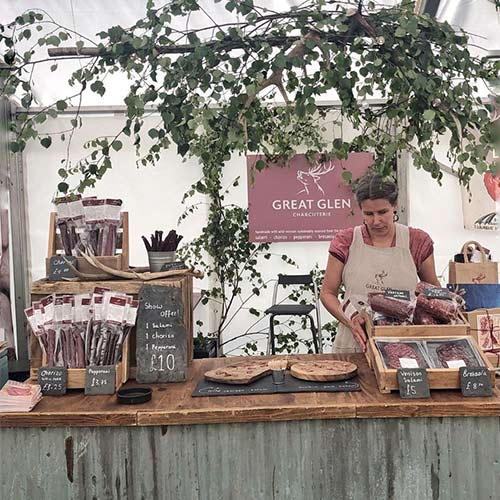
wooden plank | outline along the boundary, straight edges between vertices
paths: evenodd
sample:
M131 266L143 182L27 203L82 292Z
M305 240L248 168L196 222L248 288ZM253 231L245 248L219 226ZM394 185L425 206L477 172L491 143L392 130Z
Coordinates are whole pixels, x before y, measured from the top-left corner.
M125 270L129 270L129 216L128 212L122 212L121 224L122 226L122 239L121 243L122 255L122 265L121 269Z
M141 280L108 280L100 281L50 282L46 280L39 280L32 283L31 294L44 296L52 293L67 294L72 294L91 293L96 286L110 288L114 291L137 295L140 289L145 282ZM147 283L158 285L173 286L182 287L181 281L187 278L174 278L148 281Z
M48 247L48 251L47 255L50 257L56 254L56 244L55 237L56 233L55 229L56 219L56 215L55 211L50 213L49 222L49 234Z

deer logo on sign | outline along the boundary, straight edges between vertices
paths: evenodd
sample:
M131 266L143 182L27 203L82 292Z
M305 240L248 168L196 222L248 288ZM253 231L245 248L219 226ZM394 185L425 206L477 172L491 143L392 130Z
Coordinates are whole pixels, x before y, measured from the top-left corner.
M486 275L483 273L481 273L477 276L472 278L472 282L476 284L478 284L482 281L486 279Z
M324 190L319 182L322 176L334 170L335 168L332 161L327 162L329 163L316 163L312 166L306 171L300 170L297 171L297 180L302 184L303 188L297 194L305 193L308 195L310 194L310 190L314 185L324 195Z

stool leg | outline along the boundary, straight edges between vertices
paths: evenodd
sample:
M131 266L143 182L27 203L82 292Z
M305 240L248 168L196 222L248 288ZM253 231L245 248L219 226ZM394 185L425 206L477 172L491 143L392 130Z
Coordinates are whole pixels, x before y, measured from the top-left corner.
M271 354L275 356L275 343L274 324L274 315L270 315L270 326L269 337L271 349Z
M313 319L309 314L307 315L310 321L312 334L314 347L317 355L319 352L319 347L317 335L317 330Z

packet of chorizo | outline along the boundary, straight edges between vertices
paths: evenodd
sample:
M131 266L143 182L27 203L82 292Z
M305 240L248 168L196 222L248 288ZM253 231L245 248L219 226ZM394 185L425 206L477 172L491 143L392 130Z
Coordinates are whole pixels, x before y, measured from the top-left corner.
M375 343L383 361L385 367L390 369L407 368L425 368L429 367L429 362L423 346L420 341L413 340L391 339L387 339L377 338Z

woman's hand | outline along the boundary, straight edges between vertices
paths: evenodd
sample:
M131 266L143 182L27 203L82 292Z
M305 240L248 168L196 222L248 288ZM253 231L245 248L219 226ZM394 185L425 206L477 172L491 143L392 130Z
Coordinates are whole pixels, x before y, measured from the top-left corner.
M363 317L359 314L357 314L350 320L348 325L356 341L360 346L364 353L366 350L366 345L367 337L364 329L365 321Z

